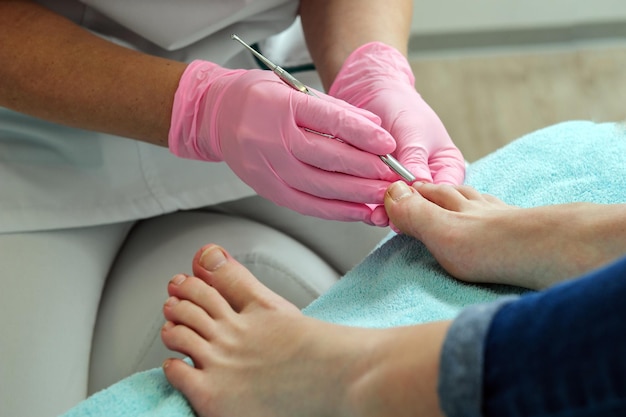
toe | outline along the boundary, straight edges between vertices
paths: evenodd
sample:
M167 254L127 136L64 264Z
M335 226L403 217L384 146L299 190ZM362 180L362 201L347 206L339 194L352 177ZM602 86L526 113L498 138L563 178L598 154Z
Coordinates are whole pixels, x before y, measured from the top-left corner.
M209 316L217 319L224 317L233 312L229 304L219 292L204 281L198 278L193 276L181 278L178 274L172 279L168 285L168 293L172 296L182 300L186 300L198 306L206 312Z
M390 221L397 232L402 232L415 237L419 238L418 227L425 219L427 212L423 207L431 203L426 200L415 190L415 186L411 187L400 181L398 181L390 186L386 194L384 202Z
M199 306L187 300L182 300L176 297L169 297L166 301L163 307L163 313L165 318L175 324L186 326L206 340L210 341L215 333L215 323L212 317L208 315L206 311Z
M473 187L464 185L460 185L455 187L459 193L469 200L477 200L481 201L484 200L483 195L477 190Z
M210 348L208 342L197 333L188 327L168 321L163 326L161 330L161 338L166 347L171 350L190 357L198 368L205 368L209 363L209 359L208 352Z
M206 384L205 377L200 369L197 369L180 359L175 359L171 358L166 360L163 364L162 368L167 379L172 385L172 386L178 390L190 401L194 404L197 397L202 396L204 391L207 389Z
M445 209L453 211L461 211L465 204L467 203L467 199L456 187L443 184L422 184L418 189L419 193L428 200Z
M291 304L267 288L254 277L250 271L233 258L219 246L209 245L200 250L196 255L193 262L193 270L195 275L206 282L220 293L237 312L242 312L245 308L255 305L271 306L277 304Z
M214 400L213 390L214 386L211 382L210 376L205 370L196 368L182 360L178 359L167 359L163 364L163 370L165 376L172 386L182 393L186 400L191 404L191 408L196 411L198 416L211 416L218 415L212 411Z

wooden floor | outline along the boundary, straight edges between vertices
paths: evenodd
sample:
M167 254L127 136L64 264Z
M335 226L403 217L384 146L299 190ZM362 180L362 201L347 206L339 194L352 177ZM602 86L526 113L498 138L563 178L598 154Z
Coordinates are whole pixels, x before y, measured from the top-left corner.
M477 54L440 57L427 57L411 56L411 62L416 78L416 88L442 119L453 139L469 161L473 161L516 138L531 131L562 121L577 119L600 121L626 121L626 47L610 46L589 46L567 50L548 50L502 54Z

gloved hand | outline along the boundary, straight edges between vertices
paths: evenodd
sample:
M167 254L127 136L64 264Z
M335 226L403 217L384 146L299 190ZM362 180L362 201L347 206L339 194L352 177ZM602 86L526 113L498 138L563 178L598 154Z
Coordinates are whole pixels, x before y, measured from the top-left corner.
M207 61L194 61L185 70L175 95L169 135L169 150L176 155L187 158L210 161L225 161L236 174L260 195L278 204L308 215L329 219L348 221L361 221L371 224L383 226L389 221L383 208L376 205L383 203L385 190L397 176L376 156L395 150L395 141L387 131L380 127L380 119L374 115L321 93L314 97L295 90L285 84L272 72L260 70L229 70ZM341 140L328 138L304 129L331 135Z
M374 42L361 46L348 57L327 93L360 108L368 110L382 118L382 126L392 134L397 144L394 156L421 181L439 183L459 184L463 182L465 173L465 164L462 154L454 144L439 118L421 97L414 87L414 77L407 59L396 49L378 42Z

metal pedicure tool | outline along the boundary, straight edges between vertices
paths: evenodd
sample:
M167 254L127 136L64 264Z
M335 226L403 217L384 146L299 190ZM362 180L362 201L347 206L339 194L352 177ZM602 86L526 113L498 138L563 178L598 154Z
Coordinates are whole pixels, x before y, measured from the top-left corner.
M320 97L315 94L305 85L279 66L275 64L263 55L250 46L235 34L231 34L231 38L238 42L251 52L256 57L272 71L286 84L296 90L314 97ZM390 154L379 155L380 159L395 172L406 181L410 184L416 180L415 176ZM311 131L315 133L332 138L332 136L327 134Z

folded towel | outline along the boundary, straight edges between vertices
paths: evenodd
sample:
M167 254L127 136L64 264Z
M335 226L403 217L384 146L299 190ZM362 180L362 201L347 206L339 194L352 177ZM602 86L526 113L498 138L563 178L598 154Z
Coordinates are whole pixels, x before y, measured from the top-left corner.
M564 123L535 132L520 139L469 166L466 182L481 191L495 195L510 204L526 207L580 201L607 203L626 202L626 126L610 123L600 124L578 121ZM516 287L466 284L453 279L442 270L420 242L407 236L390 234L373 253L351 271L329 291L305 309L304 314L327 321L351 325L373 327L389 327L452 318L464 307L471 304L490 301L501 296L524 291ZM95 394L66 413L64 417L159 416L170 417L194 415L182 396L170 387L160 369L153 369L127 378L105 390Z

